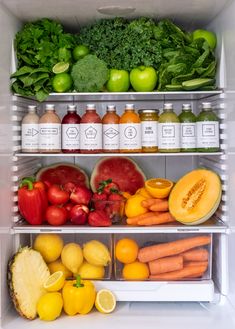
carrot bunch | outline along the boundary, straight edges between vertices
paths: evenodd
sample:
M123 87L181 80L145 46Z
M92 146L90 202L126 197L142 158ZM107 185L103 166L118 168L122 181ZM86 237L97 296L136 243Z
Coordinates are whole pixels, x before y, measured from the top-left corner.
M142 201L141 206L147 209L147 212L141 215L127 218L126 220L127 224L132 225L147 226L163 224L175 222L175 220L171 215L169 212L168 200L166 199L149 198L147 199Z
M197 237L188 238L166 243L157 244L152 246L145 247L140 249L138 254L138 258L140 262L148 264L150 273L149 279L152 280L168 280L166 281L175 280L188 279L201 277L206 271L208 267L208 262L209 254L207 249L201 247L211 243L211 239L210 236L195 236Z

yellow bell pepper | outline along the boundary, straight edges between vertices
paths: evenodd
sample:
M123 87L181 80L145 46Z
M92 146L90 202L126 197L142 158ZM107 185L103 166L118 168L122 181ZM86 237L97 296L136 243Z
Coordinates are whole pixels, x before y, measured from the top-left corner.
M96 294L94 285L91 281L87 280L81 280L81 276L77 276L76 280L71 280L66 282L63 288L62 293L64 304L64 309L65 313L71 316L77 314L77 313L82 314L86 314L90 312L94 305Z

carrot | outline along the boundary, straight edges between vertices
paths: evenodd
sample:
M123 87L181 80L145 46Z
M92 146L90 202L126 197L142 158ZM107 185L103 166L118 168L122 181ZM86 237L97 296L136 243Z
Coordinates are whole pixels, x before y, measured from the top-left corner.
M153 205L159 203L160 203L164 200L167 200L165 199L149 198L150 199L143 200L141 203L141 204L144 208L148 208Z
M148 212L144 214L137 216L130 217L126 219L127 224L132 225L136 225L138 221L139 220L140 220L150 217L148 216L156 215L154 216L159 215L159 212L154 212L150 211L152 212Z
M188 267L193 266L197 266L201 265L202 266L206 266L207 269L208 265L208 261L197 261L199 262L195 261L190 261L185 263L184 262L184 266Z
M196 236L196 237L181 239L176 241L165 243L155 245L142 248L139 250L138 257L139 261L144 263L157 259L168 256L176 255L184 252L193 248L201 246L210 244L211 240L210 236Z
M186 278L200 276L205 272L206 268L205 266L201 265L197 266L193 266L185 267L183 269L166 273L158 274L154 275L150 275L149 279L162 281L160 280L172 281L184 279Z
M169 212L163 212L158 215L154 215L150 216L138 221L137 222L138 225L146 226L157 225L166 223L175 222L175 220L171 215Z
M158 202L150 206L149 209L152 211L159 211L163 212L164 211L168 211L169 209L168 201L167 200L163 200L160 202Z
M209 255L208 251L204 248L198 248L196 249L190 250L183 253L182 254L184 261L207 261L209 256Z
M173 256L167 257L152 261L148 263L151 275L152 274L156 274L165 273L182 269L183 267L183 257L179 255L180 256Z

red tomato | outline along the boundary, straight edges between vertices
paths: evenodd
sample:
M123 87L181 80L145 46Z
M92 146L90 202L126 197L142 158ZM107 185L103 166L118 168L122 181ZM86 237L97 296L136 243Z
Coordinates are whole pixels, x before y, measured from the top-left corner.
M52 185L48 190L47 195L49 202L54 205L58 205L66 203L69 199L69 193L60 188L60 186L56 185Z
M68 216L67 210L65 208L56 206L57 205L52 205L47 208L45 216L46 219L49 224L55 226L59 226L65 224L67 220Z

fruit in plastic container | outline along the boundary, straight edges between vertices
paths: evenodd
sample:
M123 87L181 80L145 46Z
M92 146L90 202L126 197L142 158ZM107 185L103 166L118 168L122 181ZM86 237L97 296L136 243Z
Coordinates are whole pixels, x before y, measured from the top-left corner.
M139 248L135 240L128 238L123 238L118 241L115 247L115 255L116 259L122 263L126 264L134 262L137 259L138 253Z
M122 275L124 279L129 280L136 280L141 281L139 280L144 280L148 279L149 275L149 269L147 264L136 261L134 262L129 264L125 264L122 271Z
M59 259L55 261L48 264L47 264L50 271L50 274L54 274L53 273L58 271L62 271L66 279L67 278L72 277L72 272L67 269L62 262L61 259Z
M84 257L88 263L89 263L96 266L107 266L111 259L110 253L108 249L104 244L99 241L95 240L91 240L83 245L83 253Z
M77 273L79 268L83 262L83 255L82 250L79 244L73 243L69 243L64 246L64 247L61 254L61 258L62 262L66 268L67 268L73 273Z
M48 263L52 262L56 260L60 257L62 249L64 244L63 240L59 235L55 234L39 234L36 238L34 242L33 247L35 250L39 251L46 262Z
M79 274L80 275L82 279L100 279L104 278L105 272L104 266L99 266L93 265L85 261L84 261L82 265L80 266L77 274Z

